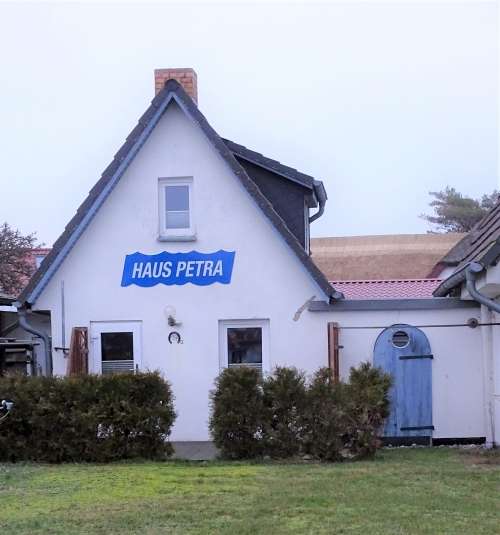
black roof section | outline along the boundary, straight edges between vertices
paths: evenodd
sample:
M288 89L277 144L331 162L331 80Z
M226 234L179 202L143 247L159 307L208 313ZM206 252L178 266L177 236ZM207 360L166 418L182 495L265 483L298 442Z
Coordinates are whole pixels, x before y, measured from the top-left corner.
M325 201L328 197L323 182L318 180L311 176L303 173L294 168L287 166L276 160L270 158L239 144L225 138L221 138L226 145L236 157L252 163L305 187L312 190L317 196L322 197L317 192L318 189L322 191Z
M113 160L103 172L101 177L93 187L48 254L19 297L19 302L33 304L82 233L149 136L172 99L198 124L209 140L239 179L247 191L274 226L324 293L331 299L340 299L344 296L332 287L324 275L315 264L264 195L237 160L232 151L213 129L193 101L177 81L170 79L165 84L163 90L158 93L127 138L125 142L115 155ZM309 183L312 178L272 160L268 161L280 167L282 174L288 173L297 179ZM249 153L258 154L246 149Z
M496 203L492 208L473 228L464 238L453 247L450 251L440 262L458 266L455 272L447 279L434 291L434 295L438 297L446 295L465 280L465 268L472 262L478 262L485 268L497 262L500 257L500 196Z
M313 177L300 172L295 169L282 164L278 161L269 158L244 146L224 138L220 138L234 155L258 165L278 174L283 176L308 188L313 189L315 180Z

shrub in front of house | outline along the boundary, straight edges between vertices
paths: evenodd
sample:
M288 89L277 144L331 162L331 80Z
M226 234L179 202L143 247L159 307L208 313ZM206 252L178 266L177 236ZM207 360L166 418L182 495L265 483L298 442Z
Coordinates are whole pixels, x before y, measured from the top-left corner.
M362 363L359 367L350 369L349 381L346 386L345 398L347 419L346 440L346 447L352 456L359 458L372 457L380 445L379 435L385 420L390 415L390 408L389 391L392 384L392 377L380 368L374 367L367 363Z
M325 461L337 461L342 460L342 453L347 420L345 394L345 384L341 382L335 382L332 378L331 370L327 368L321 368L312 376L307 392L307 402L304 413L305 430L303 444L303 448L306 453L317 459Z
M222 371L211 394L212 413L210 420L210 428L214 442L223 457L231 459L244 459L266 456L278 458L288 458L303 454L322 461L336 461L365 458L373 455L380 444L379 437L385 419L389 413L389 391L391 384L391 376L365 362L350 371L349 382L335 382L328 367L319 369L307 384L304 374L293 368L279 367L263 380L258 370L246 367L230 368Z
M307 398L305 374L292 367L277 367L270 376L266 377L263 383L264 419L263 429L264 447L265 453L276 458L284 458L296 456L301 453L301 447L304 436L304 412L307 406Z
M263 454L263 442L262 435L264 420L264 411L262 381L260 371L249 367L242 366L224 369L217 378L215 382L215 389L210 393L211 403L211 415L209 425L214 443L219 450L222 457L230 459L247 459L254 458Z
M169 384L156 373L138 373L140 374L94 375L71 377L27 377L15 376L0 378L0 397L10 399L14 402L14 408L0 425L0 461L30 460L48 462L104 462L132 458L164 459L173 452L168 440L175 417L172 392Z

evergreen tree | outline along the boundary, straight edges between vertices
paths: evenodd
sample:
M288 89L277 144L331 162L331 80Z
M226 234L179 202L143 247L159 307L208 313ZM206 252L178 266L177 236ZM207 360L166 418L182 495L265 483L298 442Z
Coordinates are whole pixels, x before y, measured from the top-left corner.
M434 215L423 214L421 217L431 224L435 226L433 232L445 233L452 232L457 232L462 233L470 231L477 222L479 222L498 201L500 192L496 190L489 194L483 195L480 199L476 199L469 197L463 195L454 188L447 186L444 190L437 192L430 192L430 195L435 198L428 204L434 209Z

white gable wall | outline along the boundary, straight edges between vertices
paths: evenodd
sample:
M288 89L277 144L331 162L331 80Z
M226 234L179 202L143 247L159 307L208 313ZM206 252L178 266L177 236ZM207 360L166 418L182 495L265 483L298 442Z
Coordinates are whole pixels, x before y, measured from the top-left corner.
M172 383L179 415L173 438L177 440L206 440L208 413L207 395L219 370L218 320L226 319L268 319L270 323L270 353L281 363L304 367L304 359L311 369L326 364L326 336L311 343L311 323L318 321L305 313L297 323L293 321L294 312L313 295L320 299L326 298L302 265L198 127L187 118L176 104L171 104L148 140L37 301L36 308L52 311L53 346L61 345L61 282L64 280L66 340L69 344L71 327L88 326L93 321L142 320L143 369L160 369ZM138 251L149 255L166 250L170 252L214 252L220 249L236 252L231 284L169 286L159 285L149 288L120 286L125 255ZM194 209L197 238L195 242L158 242L158 177L194 177ZM173 328L168 327L164 310L167 305L174 306L182 326ZM60 352L53 352L54 373L65 374L66 363ZM171 330L179 330L185 343L169 345L167 337Z

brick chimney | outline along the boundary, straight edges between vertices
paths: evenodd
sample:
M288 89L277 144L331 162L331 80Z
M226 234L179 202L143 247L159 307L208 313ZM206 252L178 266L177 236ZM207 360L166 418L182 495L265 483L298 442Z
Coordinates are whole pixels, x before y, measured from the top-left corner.
M169 68L165 69L155 69L154 73L155 77L155 95L162 90L167 80L174 79L181 84L183 88L186 92L193 100L196 104L198 99L197 86L197 76L195 71L191 68Z

